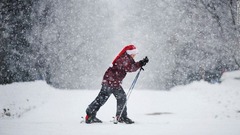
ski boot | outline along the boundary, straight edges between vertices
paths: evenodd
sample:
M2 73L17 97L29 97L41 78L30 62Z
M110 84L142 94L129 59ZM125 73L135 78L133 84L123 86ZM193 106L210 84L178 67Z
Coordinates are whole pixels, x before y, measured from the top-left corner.
M94 123L102 123L102 121L95 116L94 115L90 116L92 115L86 115L85 119L85 123L89 124Z
M131 124L135 123L135 122L126 116L123 116L119 118L119 116L117 116L117 121L121 123Z

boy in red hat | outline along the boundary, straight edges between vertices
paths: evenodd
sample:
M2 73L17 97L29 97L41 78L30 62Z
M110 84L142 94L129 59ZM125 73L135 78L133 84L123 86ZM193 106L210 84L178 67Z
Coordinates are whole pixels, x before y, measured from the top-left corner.
M121 112L126 101L126 95L121 85L122 81L125 77L128 71L129 72L134 72L136 71L143 66L145 66L148 61L149 61L147 57L137 62L134 61L134 58L138 51L134 45L127 45L129 46L125 46L122 50L112 62L112 66L108 68L104 75L102 83L102 87L98 95L95 99L88 107L86 110L87 114L85 118L85 122L89 124L92 123L102 123L102 121L97 118L96 115L97 112L100 108L106 102L112 93L114 95L117 101L117 109L116 116L118 119L118 122L123 122L129 124L131 124L135 122L133 121L127 117L127 107L125 107L121 116L121 118L118 118Z

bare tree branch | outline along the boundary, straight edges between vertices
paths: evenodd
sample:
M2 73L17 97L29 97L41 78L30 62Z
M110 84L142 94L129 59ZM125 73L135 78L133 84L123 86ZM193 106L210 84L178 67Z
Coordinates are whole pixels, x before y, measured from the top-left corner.
M240 68L240 64L237 60L235 56L233 56L234 62L235 60L236 65L238 65L239 70Z
M215 20L216 18L216 21L220 29L221 33L223 33L223 28L221 24L220 18L214 11L216 10L213 4L212 5L204 3L204 2L205 1L201 0L200 1L207 11L212 15ZM214 10L210 10L209 7L212 9Z

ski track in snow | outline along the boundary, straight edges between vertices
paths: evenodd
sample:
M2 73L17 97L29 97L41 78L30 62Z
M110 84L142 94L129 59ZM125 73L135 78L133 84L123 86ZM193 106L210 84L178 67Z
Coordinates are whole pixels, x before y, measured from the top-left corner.
M102 124L90 124L80 123L81 116L85 116L85 110L98 94L99 90L57 90L49 86L44 82L40 81L25 83L16 83L4 86L0 86L0 135L76 135L81 135L85 134L90 135L104 135L109 134L120 135L124 134L151 135L157 135L161 134L168 135L240 135L240 85L239 81L235 76L240 76L240 71L235 72L224 75L222 84L210 84L204 81L194 82L188 85L176 87L169 91L145 90L138 90L134 89L128 103L128 116L137 123L131 125L123 124L114 124L110 122L116 111L116 102L114 96L111 96L104 106L99 110L97 117L104 121ZM8 108L11 115L11 117L3 115L3 108Z

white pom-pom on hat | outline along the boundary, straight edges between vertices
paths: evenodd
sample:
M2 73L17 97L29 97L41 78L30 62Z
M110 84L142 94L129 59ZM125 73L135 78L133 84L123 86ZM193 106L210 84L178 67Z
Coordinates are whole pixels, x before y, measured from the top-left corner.
M130 55L133 54L138 54L138 49L135 48L135 49L125 51L128 52L126 53Z

